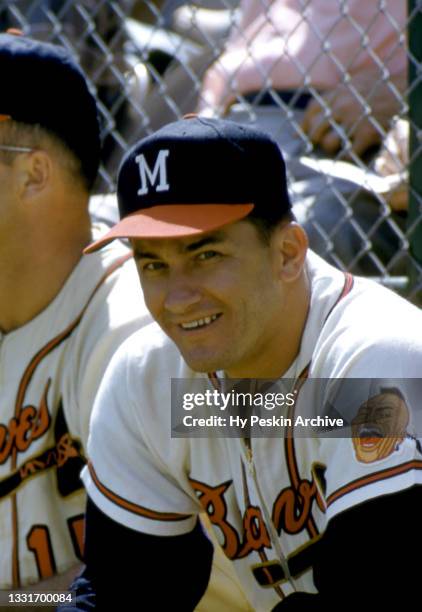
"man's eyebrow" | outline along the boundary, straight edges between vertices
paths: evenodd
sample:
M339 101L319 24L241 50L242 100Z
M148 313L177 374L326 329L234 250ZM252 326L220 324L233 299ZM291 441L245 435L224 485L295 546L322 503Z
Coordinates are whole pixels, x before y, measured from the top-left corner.
M190 252L194 251L208 245L217 244L222 242L226 240L226 235L222 232L217 232L209 236L207 236L195 242L191 243L185 247L184 251Z
M150 259L159 259L159 256L155 254L150 252L144 251L138 248L134 248L133 251L134 256L138 259L143 259L141 258Z

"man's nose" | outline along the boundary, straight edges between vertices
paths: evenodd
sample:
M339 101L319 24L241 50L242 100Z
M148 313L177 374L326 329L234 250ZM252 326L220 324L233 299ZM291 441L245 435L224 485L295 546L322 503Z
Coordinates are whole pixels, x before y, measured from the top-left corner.
M201 292L199 288L188 281L185 277L181 276L170 280L167 289L165 300L165 307L168 312L179 315L184 314L201 301Z

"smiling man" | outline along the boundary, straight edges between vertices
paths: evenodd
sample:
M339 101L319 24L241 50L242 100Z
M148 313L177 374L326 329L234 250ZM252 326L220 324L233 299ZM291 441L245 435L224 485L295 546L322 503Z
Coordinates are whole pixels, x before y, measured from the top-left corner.
M305 609L318 611L349 603L364 610L396 601L412 603L417 596L411 574L410 549L422 545L417 525L422 507L421 471L422 459L416 437L401 433L387 454L368 464L356 455L349 427L336 436L299 436L294 428L266 438L241 435L185 437L170 427L171 379L183 379L183 390L194 394L198 380L208 389L233 389L232 379L286 381L296 398L288 414L293 417L307 398L321 415L333 399L328 392L311 394L306 380L347 378L404 379L419 377L422 356L421 315L417 309L384 288L335 270L307 249L306 234L292 217L283 158L276 144L266 134L226 121L190 117L165 127L137 144L126 156L119 172L118 191L121 220L105 237L87 248L92 252L116 237L130 237L146 303L158 325L153 324L144 335L134 334L113 359L96 400L89 444L90 463L83 476L90 498L87 513L85 577L74 584L79 596L88 586L97 592L97 610L113 601L123 609L131 609L146 599L154 601L154 609L194 609L206 587L213 552L198 523L198 514L205 508L224 553L233 563L253 608L260 611ZM371 399L367 395L356 402L354 415ZM402 394L409 415L413 403ZM403 562L390 563L401 555Z
M304 276L294 283L295 299L301 297L294 318L289 318L288 329L279 323L280 307L290 299L281 283L274 283L273 274L274 254L252 223L240 222L206 234L202 239L188 237L173 241L159 239L133 240L135 258L141 278L147 292L148 308L165 333L175 342L185 360L194 371L207 372L223 368L231 378L260 377L276 377L287 368L297 352L300 336L308 305L306 280ZM305 253L306 238L299 225L289 224L284 228L283 238L292 242L292 248L298 249L298 263L292 266L292 272L296 276ZM184 278L190 268L193 281L186 285ZM278 354L280 344L287 345L281 360ZM176 279L169 292L169 276ZM263 302L267 307L262 310Z

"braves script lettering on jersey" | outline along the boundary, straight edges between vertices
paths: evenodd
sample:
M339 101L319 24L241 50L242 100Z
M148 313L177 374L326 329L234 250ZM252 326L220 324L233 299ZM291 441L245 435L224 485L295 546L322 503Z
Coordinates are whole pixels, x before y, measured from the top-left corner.
M254 609L267 612L294 590L316 592L310 568L315 545L333 517L364 500L404 489L422 480L422 455L417 441L409 436L398 436L391 446L380 448L377 441L357 442L350 438L252 438L249 444L242 438L170 438L171 377L193 380L203 375L193 373L183 361L176 347L154 324L144 336L136 334L127 340L115 356L106 374L94 408L93 427L88 446L91 464L83 470L83 478L89 494L97 506L111 518L133 529L155 535L179 535L193 530L198 512L205 508L225 554L232 560ZM414 333L420 326L420 312L387 290L362 279L355 279L354 285L345 285L344 275L309 252L307 268L312 287L310 308L298 357L285 374L285 378L294 378L306 368L310 378L410 378L419 376L422 341ZM384 392L377 390L373 399L364 404L353 422L355 430L360 427L362 411L376 411ZM391 359L391 352L385 350L385 329L389 330L388 345L394 342L401 357L398 363ZM300 390L296 410L307 392L305 383ZM403 400L396 398L399 409ZM146 382L161 381L155 385Z
M137 285L136 272L128 250L121 244L117 243L92 258L82 258L56 297L45 310L25 325L0 337L0 393L1 413L0 436L0 586L4 589L26 585L65 571L81 559L85 496L79 473L85 462L84 450L88 434L88 424L95 394L111 356L126 337L150 321ZM105 229L95 228L96 236Z

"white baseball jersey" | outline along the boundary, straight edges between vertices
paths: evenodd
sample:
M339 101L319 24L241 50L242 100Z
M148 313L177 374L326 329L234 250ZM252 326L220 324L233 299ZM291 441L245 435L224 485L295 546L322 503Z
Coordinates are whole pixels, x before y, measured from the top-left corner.
M16 330L0 336L0 397L1 413L0 436L0 588L5 589L35 583L54 574L64 572L81 558L85 494L79 475L84 462L84 448L87 440L89 419L95 395L111 356L125 338L151 320L144 304L134 263L127 248L117 242L93 256L82 257L53 301L32 320ZM94 227L94 236L107 228Z
M192 372L183 361L176 347L154 323L141 335L136 333L126 341L112 360L95 403L88 446L91 462L82 475L89 494L97 506L113 519L133 529L156 535L178 535L192 530L199 511L205 508L225 554L233 561L242 584L255 610L266 612L295 590L315 592L311 570L313 547L333 516L363 500L406 488L421 481L422 457L417 439L404 435L388 448L370 438L361 442L350 436L341 438L291 437L251 438L249 445L243 438L171 438L171 378L186 378L186 392L198 390L193 383L202 375ZM418 309L384 288L363 279L355 279L353 283L314 254L308 253L307 268L312 288L310 307L299 354L284 377L295 378L305 370L310 379L357 378L419 378L422 359L422 315ZM306 396L306 384L299 378L301 386L293 411L297 411Z

